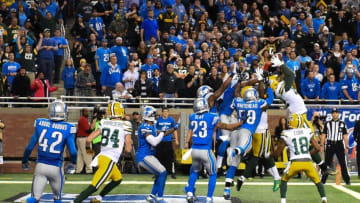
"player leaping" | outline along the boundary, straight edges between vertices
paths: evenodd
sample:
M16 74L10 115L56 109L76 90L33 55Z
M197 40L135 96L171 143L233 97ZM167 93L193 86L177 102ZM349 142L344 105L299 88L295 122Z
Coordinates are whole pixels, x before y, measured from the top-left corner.
M287 111L288 119L291 115L298 127L309 128L313 130L312 124L308 120L306 116L307 109L304 102L303 98L299 95L293 85L295 77L294 72L288 67L280 60L278 55L274 55L271 60L273 67L279 67L282 74L279 76L274 75L270 77L270 86L275 93L275 95L281 99L288 105ZM320 167L322 175L327 174L328 169L325 163L321 158L320 153L312 154L312 160Z
M280 142L277 147L276 151L273 152L272 156L276 157L280 155L286 146L288 146L290 153L290 162L288 166L285 170L280 185L281 203L286 203L286 199L287 185L288 180L299 172L304 171L306 174L313 182L316 186L321 197L322 203L326 203L327 200L324 187L320 180L319 176L316 170L313 165L310 154L316 153L321 149L316 139L314 139L312 130L308 128L299 128L297 121L296 115L291 115L288 120L288 127L293 129L288 130L284 130L282 133ZM310 142L314 148L311 151L310 147Z
M95 138L100 135L101 136L101 151L94 159L94 164L98 166L98 169L94 175L91 185L78 195L74 201L74 203L79 203L86 199L90 195L95 192L106 182L111 179L111 182L107 184L95 198L90 201L93 203L100 203L105 195L121 183L122 179L122 175L117 165L117 163L121 155L125 144L125 152L130 153L132 148L132 141L131 139L132 127L130 122L123 120L125 116L125 111L121 103L113 100L108 106L108 115L111 120L101 119L98 129L90 134L87 138L86 143L88 152L91 153L90 145Z
M221 123L217 114L209 113L209 107L207 102L205 98L197 98L194 102L194 113L190 115L189 120L189 128L186 140L186 147L190 146L189 145L190 139L192 139L192 149L191 153L192 157L192 166L190 170L190 175L187 188L185 186L185 191L187 195L187 199L188 203L191 203L195 201L194 192L194 187L200 171L204 165L210 176L209 178L208 191L206 201L208 203L212 203L213 201L212 197L215 189L216 181L216 172L215 159L214 155L212 151L212 145L214 140L213 133L214 129L218 128L230 130L234 130L242 125L243 121L232 124L227 124Z
M29 170L28 159L34 147L38 144L38 153L37 162L35 168L31 192L31 197L27 198L26 203L35 203L39 202L48 180L54 195L54 203L61 203L61 195L64 183L64 177L62 165L63 163L63 155L65 144L68 148L70 153L70 159L73 164L76 164L77 157L77 153L74 140L74 135L76 132L75 126L66 122L67 114L67 106L60 100L56 100L50 104L48 110L50 119L40 118L35 121L35 130L25 150L22 162L22 166L25 170Z

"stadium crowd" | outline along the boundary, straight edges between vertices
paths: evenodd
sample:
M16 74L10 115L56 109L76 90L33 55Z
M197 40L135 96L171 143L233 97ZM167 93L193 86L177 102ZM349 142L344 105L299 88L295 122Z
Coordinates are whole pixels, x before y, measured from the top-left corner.
M197 88L206 84L216 90L235 68L242 79L254 78L257 68L273 72L270 60L272 53L282 52L282 59L295 73L298 92L306 99L331 99L358 100L359 94L360 14L358 1L326 0L292 0L288 1L282 0L245 0L241 1L224 0L210 1L168 0L159 1L143 0L56 1L52 0L34 1L16 1L11 4L6 1L1 2L0 13L1 79L0 92L1 96L47 96L57 88L53 86L63 80L67 95L91 96L96 95L100 96L105 95L120 99L147 97L174 98L195 98ZM75 21L66 37L61 37L60 24L69 22L69 11L74 11ZM61 65L64 58L64 51L70 46L71 58L65 60L63 70ZM73 42L69 46L67 40Z

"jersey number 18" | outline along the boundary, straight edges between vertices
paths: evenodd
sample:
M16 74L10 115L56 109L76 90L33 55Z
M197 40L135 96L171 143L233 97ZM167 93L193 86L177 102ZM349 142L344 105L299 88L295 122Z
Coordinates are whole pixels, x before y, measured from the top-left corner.
M295 155L299 155L301 151L301 154L305 154L309 152L309 146L308 139L305 137L301 137L299 138L293 138L292 140L294 147L295 151Z

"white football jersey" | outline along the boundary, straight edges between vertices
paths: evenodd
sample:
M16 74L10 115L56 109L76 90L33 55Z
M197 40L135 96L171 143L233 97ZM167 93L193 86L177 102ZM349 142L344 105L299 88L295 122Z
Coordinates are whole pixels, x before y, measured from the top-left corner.
M268 129L268 115L266 111L263 111L261 115L261 119L259 125L258 125L256 130L255 132L259 133L263 133L264 131Z
M311 161L311 157L309 149L310 144L310 140L313 135L313 133L311 129L307 128L299 128L295 129L285 130L282 133L281 137L286 143L290 151L290 160L303 159L310 159Z
M294 88L291 88L287 91L285 91L285 82L283 81L281 81L277 87L275 93L275 95L283 100L289 105L288 107L289 115L294 114L302 114L307 112L307 109L305 105L304 101Z
M132 131L132 126L130 122L129 121L117 120L110 120L102 119L100 122L99 128L101 129L101 137L102 135L101 144L101 150L100 154L108 157L114 161L114 162L118 162L124 146L125 138L127 134L131 135Z

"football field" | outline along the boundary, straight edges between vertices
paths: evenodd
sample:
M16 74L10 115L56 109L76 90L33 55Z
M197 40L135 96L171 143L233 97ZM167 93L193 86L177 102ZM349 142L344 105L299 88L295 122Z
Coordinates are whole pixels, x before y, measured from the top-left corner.
M151 189L153 180L151 175L142 175L124 174L123 182L116 188L112 191L107 202L143 202L144 195L148 194ZM235 188L232 188L232 196L238 198L242 203L253 202L280 202L280 192L272 192L272 178L266 177L261 179L257 178L247 181L243 186L241 191L237 192ZM31 188L32 174L0 174L0 202L19 202L29 194ZM352 176L352 186L336 186L334 183L334 177L330 177L328 183L325 188L329 203L335 202L344 203L360 202L360 181L356 176ZM289 183L287 197L288 202L312 202L320 202L320 198L316 188L304 175L302 179L292 179ZM64 187L64 199L71 199L77 194L87 187L91 180L92 175L67 175L67 180ZM183 189L187 181L188 176L178 175L176 179L168 179L165 192L168 202L185 202ZM205 196L207 191L207 183L208 179L204 179L200 178L197 183L197 196ZM221 198L224 184L224 178L222 177L217 180L216 192L214 196L218 197L215 202L226 202ZM44 195L41 202L51 202L51 195ZM49 185L44 192L51 193Z

